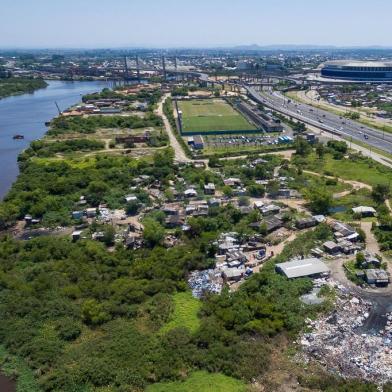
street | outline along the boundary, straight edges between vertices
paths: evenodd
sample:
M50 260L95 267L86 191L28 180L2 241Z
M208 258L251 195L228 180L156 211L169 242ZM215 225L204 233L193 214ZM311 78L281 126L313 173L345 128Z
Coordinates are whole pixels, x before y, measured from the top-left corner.
M318 108L313 108L312 106L290 100L278 92L270 91L257 92L255 87L244 86L252 98L258 102L283 114L303 122L307 124L312 125L331 133L368 144L369 148L374 147L392 154L392 134L371 128L351 120Z

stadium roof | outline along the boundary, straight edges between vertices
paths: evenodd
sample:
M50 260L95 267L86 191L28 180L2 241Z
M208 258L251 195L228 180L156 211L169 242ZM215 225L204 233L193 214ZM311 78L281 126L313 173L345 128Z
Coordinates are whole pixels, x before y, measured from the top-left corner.
M277 264L276 265L276 270L284 274L288 278L294 278L303 277L325 273L327 273L330 271L326 264L320 260L316 258L309 258L307 259L299 260Z
M353 67L390 67L392 66L392 62L374 61L370 61L348 60L336 60L334 61L328 61L323 65L326 66L330 65L334 66Z

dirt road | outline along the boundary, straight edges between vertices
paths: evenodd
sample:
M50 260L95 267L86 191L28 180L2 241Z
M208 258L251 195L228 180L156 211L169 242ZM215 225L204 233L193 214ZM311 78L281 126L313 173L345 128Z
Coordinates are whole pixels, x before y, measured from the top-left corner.
M156 112L158 115L162 117L165 129L168 135L170 142L170 144L174 151L175 155L175 159L179 162L190 162L191 160L186 155L182 147L178 141L176 137L166 116L163 111L163 104L165 100L169 97L169 94L166 94L159 103Z
M338 181L342 183L348 184L352 186L354 190L358 190L362 188L369 189L367 190L372 190L372 186L368 185L368 184L356 181L350 180L345 180L341 178L338 178ZM302 171L305 173L310 174L315 176L328 178L332 179L336 178L335 177L324 175L316 172L305 170Z

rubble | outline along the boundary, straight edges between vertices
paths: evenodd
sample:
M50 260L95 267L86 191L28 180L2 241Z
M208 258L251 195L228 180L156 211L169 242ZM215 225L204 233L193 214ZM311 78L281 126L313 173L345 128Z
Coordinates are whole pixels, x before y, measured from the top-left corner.
M223 285L223 280L221 276L221 271L214 269L209 269L207 270L197 271L193 271L188 279L188 283L192 290L192 295L197 298L201 298L204 293L207 292L215 293L219 294L221 292Z
M355 295L346 288L329 280L320 281L315 286L321 286L323 283L335 288L337 295L335 303L335 309L318 320L307 320L307 325L311 332L303 333L298 342L301 346L307 360L315 359L329 370L347 378L361 378L379 384L383 384L392 380L392 312L385 315L386 324L382 329L375 333L370 332L364 328L364 323L369 317L372 307L372 303Z

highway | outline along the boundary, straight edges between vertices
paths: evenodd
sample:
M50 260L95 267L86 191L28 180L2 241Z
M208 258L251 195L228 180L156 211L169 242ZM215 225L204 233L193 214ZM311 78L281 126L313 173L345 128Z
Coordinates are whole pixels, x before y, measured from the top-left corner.
M392 134L375 129L324 110L312 107L312 106L290 100L279 92L275 92L271 90L260 92L253 87L247 85L243 85L250 95L255 101L264 105L276 111L313 126L342 137L360 141L369 145L369 148L375 147L392 154Z

